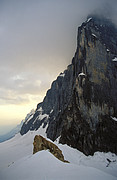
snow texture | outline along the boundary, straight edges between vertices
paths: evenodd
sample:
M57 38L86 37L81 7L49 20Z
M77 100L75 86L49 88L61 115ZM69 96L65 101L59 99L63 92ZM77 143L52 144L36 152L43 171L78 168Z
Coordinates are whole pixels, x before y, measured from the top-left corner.
M60 73L59 77L64 77L65 75L65 73Z
M35 112L34 108L33 110L32 108L31 112L26 115L25 120L25 124L27 124L30 120L30 118L31 120Z
M94 34L91 35L97 38L98 37Z
M112 61L117 62L117 58L116 56L113 60L112 58Z
M37 117L33 123L34 124L37 120L42 121L43 119L47 119L46 120L50 117L49 116L48 114L42 114L43 112L43 110L41 106L37 111L40 113Z
M50 112L50 115L53 111L53 108Z
M80 179L85 180L117 180L117 155L110 153L97 152L92 156L86 156L81 152L66 145L57 144L59 142L53 142L62 150L64 157L71 163L64 163L55 158L50 152L46 151L41 151L33 155L33 140L36 134L39 134L46 137L46 130L41 126L38 131L30 131L26 134L22 136L18 134L13 138L7 141L0 144L0 163L0 176L0 180L37 180L76 180Z
M117 121L117 118L115 117L110 117L115 121Z
M49 115L47 114L42 114L44 115L41 114L38 116L39 120L43 120L44 118L48 119L49 117Z
M86 75L82 72L77 75L79 76L84 76Z
M92 19L93 18L88 18L87 23Z
M41 114L43 111L42 107L41 106L37 111L39 111Z

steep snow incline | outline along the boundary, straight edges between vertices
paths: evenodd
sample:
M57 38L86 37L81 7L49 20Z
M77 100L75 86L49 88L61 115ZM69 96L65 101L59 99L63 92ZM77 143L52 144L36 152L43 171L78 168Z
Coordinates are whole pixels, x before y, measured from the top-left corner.
M42 136L46 137L45 129L41 127L38 131L34 131L30 132L30 130L26 135L22 136L18 134L13 138L10 140L0 144L0 163L0 176L0 180L27 180L25 179L32 180L68 180L76 180L80 179L87 180L116 180L117 178L117 157L115 154L109 153L101 153L97 152L94 156L86 156L82 153L77 150L65 145L58 144L57 141L55 142L62 151L64 156L66 157L64 158L70 162L71 163L64 163L55 158L52 154L47 151L41 151L33 155L32 153L33 151L33 140L35 135L38 134L42 135Z

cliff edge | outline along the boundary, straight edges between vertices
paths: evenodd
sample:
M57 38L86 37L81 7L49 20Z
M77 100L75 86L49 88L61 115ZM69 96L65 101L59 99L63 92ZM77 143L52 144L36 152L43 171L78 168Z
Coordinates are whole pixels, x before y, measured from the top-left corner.
M87 155L92 154L96 151L102 151L106 152L110 151L117 154L117 30L114 24L110 20L94 15L88 17L86 21L78 28L77 45L76 53L72 60L72 63L68 66L66 70L57 77L56 81L53 82L50 90L48 90L43 102L38 104L35 112L32 118L28 122L24 122L21 131L22 135L26 133L30 130L37 130L41 126L46 129L47 137L54 141L56 139L60 136L60 142L71 146L78 149L83 152Z

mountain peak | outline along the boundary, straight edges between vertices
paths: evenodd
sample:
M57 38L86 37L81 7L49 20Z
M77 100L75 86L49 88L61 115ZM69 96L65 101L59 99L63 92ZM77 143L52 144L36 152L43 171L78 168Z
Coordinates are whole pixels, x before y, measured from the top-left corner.
M109 23L114 25L111 20L112 19L108 18L101 14L89 14L87 17L87 21L89 18L93 19L91 20L96 22L104 25L104 24L108 24L109 26L108 22Z
M88 16L86 21L82 23L82 24L78 29L78 41L82 31L84 28L87 34L87 38L90 38L92 35L96 40L96 38L100 40L106 47L108 49L112 52L111 53L116 55L117 53L117 30L116 26L112 23L111 19L110 19L103 17L105 16L92 14ZM78 45L79 47L79 44Z
M52 83L51 87L52 88L48 90L43 102L38 104L36 110L32 116L28 121L23 124L21 131L22 135L26 133L30 130L36 130L41 127L46 128L47 137L54 141L60 136L60 142L64 144L65 143L80 150L88 155L92 154L96 151L109 151L117 153L117 141L115 137L117 137L117 122L112 119L117 118L117 102L115 97L117 97L117 64L114 60L117 56L117 30L110 20L103 18L98 16L90 15L84 23L78 28L77 47L75 55L72 60L72 62L63 73L59 75L57 79Z

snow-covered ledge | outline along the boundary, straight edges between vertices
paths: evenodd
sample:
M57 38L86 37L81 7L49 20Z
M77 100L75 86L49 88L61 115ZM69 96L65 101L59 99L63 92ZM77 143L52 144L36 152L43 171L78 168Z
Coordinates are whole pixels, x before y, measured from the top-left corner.
M117 121L117 118L116 117L112 117L111 115L111 118L115 121Z
M87 76L82 72L77 75L79 76Z
M112 59L113 62L117 62L117 57L114 57L116 58Z

